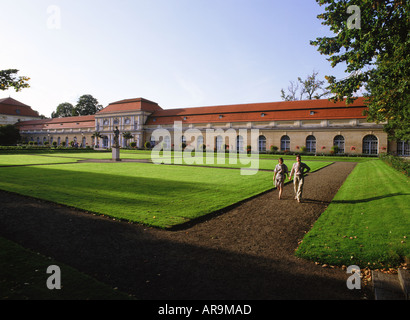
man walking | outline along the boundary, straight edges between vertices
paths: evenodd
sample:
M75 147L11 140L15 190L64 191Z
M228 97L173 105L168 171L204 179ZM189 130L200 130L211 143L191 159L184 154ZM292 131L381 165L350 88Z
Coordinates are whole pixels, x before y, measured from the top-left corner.
M289 179L290 181L293 174L294 176L294 183L295 199L300 203L302 199L303 186L304 182L304 175L310 171L310 167L306 165L307 164L301 162L301 156L297 154L296 159L297 162L293 164L290 175L289 174Z

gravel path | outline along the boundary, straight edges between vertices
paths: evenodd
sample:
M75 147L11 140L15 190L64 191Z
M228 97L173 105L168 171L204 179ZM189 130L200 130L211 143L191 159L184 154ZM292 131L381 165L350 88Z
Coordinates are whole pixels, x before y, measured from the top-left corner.
M294 199L292 183L285 185L282 200L278 200L276 190L258 196L207 220L172 231L166 231L118 221L85 213L74 209L5 192L0 192L0 235L71 266L142 300L169 299L207 300L224 299L264 300L269 299L359 299L370 296L370 289L348 290L345 283L349 275L339 268L324 268L311 262L296 258L293 254L299 242L325 209L356 164L338 162L309 175L305 179L304 195L305 201L299 204Z

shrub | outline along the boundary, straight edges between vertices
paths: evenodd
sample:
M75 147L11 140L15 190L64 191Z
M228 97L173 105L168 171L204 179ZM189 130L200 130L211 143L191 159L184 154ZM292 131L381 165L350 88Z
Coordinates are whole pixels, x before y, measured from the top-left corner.
M339 147L337 145L333 145L331 148L331 152L332 154L336 154L339 153Z
M390 166L406 175L406 176L410 176L410 162L400 157L395 156L386 154L382 154L380 158L386 163Z
M151 147L151 143L148 141L147 140L144 144L144 148L146 149L150 149Z
M301 146L300 149L301 152L306 152L307 149L306 146Z
M276 152L278 149L278 147L273 145L270 146L270 151L272 152Z
M134 142L130 142L130 147L135 148L136 146L136 142L132 141Z

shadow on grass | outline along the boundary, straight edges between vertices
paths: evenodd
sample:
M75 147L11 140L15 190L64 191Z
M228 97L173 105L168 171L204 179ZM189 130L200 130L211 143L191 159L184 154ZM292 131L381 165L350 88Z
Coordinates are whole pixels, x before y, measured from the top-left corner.
M164 228L190 221L179 228L185 228L223 213L222 208L229 206L234 202L240 203L253 195L249 192L235 193L235 185L223 186L224 190L218 189L216 183L198 183L192 178L193 182L171 180L165 178L151 177L135 177L104 172L99 173L70 170L64 170L64 166L60 168L32 166L28 167L17 167L0 170L0 188L8 191L65 205L99 214L107 215L115 218L137 222ZM229 197L215 196L222 191L229 193ZM154 215L157 220L151 220ZM208 199L212 197L212 202Z
M398 192L400 193L385 194L387 195L378 196L365 199L351 200L333 200L332 203L343 204L352 204L369 202L382 199L387 198L398 196L406 196L410 195L410 193L406 193Z
M358 299L358 293L346 288L345 272L340 271L341 277L332 277L334 271L318 268L313 264L297 263L290 257L281 254L277 257L261 257L245 251L234 252L213 246L210 242L193 244L184 232L178 234L148 229L138 225L132 225L83 214L62 207L40 203L33 203L20 196L0 193L2 205L0 212L0 235L44 255L52 257L120 290L135 295L137 299L145 300L240 299ZM62 274L63 289L70 286ZM44 286L48 275L44 272ZM33 272L39 267L32 266Z

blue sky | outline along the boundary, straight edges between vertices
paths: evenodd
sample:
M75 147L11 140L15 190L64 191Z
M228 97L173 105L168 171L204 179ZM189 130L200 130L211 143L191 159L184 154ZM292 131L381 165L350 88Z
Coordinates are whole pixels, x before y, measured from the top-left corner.
M341 68L333 69L328 61L308 42L320 36L330 35L329 30L315 17L325 9L312 0L119 0L115 1L89 0L0 0L0 69L20 69L19 75L29 76L31 87L18 93L13 90L0 92L0 98L10 96L31 106L42 114L49 116L61 102L69 102L74 105L82 94L92 94L104 106L118 100L141 97L157 102L164 109L172 108L259 102L280 101L280 88L287 88L289 81L306 76L316 70L321 78L331 74L339 78L346 76Z

